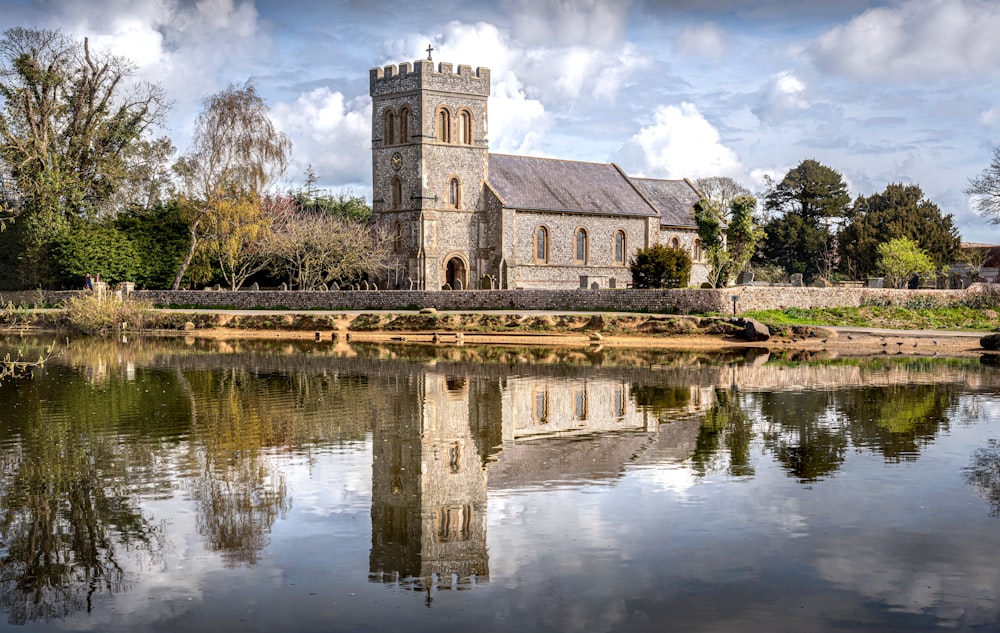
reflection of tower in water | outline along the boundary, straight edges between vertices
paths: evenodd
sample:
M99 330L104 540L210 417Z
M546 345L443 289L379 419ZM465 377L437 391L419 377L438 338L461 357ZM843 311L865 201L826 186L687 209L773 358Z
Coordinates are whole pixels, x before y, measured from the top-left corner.
M487 405L498 397L499 387L494 381L465 377L454 378L431 372L410 377L409 389L393 390L386 417L376 417L373 432L372 545L370 560L370 579L377 582L399 582L420 590L432 587L466 589L488 580L488 556L486 546L486 519L487 487L484 459L487 449L498 442L490 439L490 426L480 413L496 409ZM493 420L493 427L499 432L500 420Z

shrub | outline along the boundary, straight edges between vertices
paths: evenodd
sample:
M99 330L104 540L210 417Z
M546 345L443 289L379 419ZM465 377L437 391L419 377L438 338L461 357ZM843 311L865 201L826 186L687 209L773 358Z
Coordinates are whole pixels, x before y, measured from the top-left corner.
M631 260L630 265L634 287L647 289L656 288L678 288L687 286L690 279L692 261L686 250L682 248L656 244L647 248L639 249Z
M141 329L147 320L152 310L152 303L127 298L121 299L113 294L100 295L96 293L86 292L73 297L66 302L65 311L66 323L70 329L87 334L105 334L122 329Z

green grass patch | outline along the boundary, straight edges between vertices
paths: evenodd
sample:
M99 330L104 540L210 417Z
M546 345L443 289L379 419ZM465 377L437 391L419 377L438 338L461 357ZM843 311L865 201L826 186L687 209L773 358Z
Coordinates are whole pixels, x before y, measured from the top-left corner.
M801 325L862 327L894 329L963 330L990 331L1000 328L997 311L957 305L945 307L927 307L929 302L914 302L918 307L871 305L856 307L816 308L790 308L783 310L748 311L741 315L755 319L770 326Z

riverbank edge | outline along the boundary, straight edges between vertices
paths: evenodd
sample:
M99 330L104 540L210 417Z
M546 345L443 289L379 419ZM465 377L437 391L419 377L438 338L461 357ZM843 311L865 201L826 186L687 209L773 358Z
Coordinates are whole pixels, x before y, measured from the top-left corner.
M965 332L934 330L885 330L865 328L795 325L777 327L767 341L748 341L743 334L742 320L736 317L562 312L503 313L451 312L420 313L415 311L357 312L332 311L316 312L283 311L159 310L151 327L136 328L127 324L113 334L222 340L239 339L327 340L377 344L602 347L709 351L746 348L766 349L776 353L832 358L887 355L924 357L941 356L971 357L985 354L978 340L990 332ZM0 328L0 332L17 335L65 332L59 329L28 324L18 324Z

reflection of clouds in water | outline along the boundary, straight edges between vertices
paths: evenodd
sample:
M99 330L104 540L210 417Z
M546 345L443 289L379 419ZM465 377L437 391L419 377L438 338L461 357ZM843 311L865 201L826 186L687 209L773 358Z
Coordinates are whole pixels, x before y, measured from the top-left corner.
M363 443L358 443L347 450L332 452L320 451L284 466L289 495L294 497L297 510L315 517L324 517L337 514L347 514L370 511L372 491L371 460L372 444L370 435Z
M822 551L815 563L820 576L846 590L853 591L870 600L883 603L890 612L926 615L936 619L938 626L947 627L978 625L995 620L1000 586L994 556L984 556L980 546L973 540L965 546L955 539L944 545L930 535L920 537L892 534L877 542L875 535L858 539L868 544L833 543Z
M671 493L681 499L689 499L697 496L692 489L700 482L689 466L677 464L660 464L653 466L641 466L630 471L629 476L645 486L649 491Z

